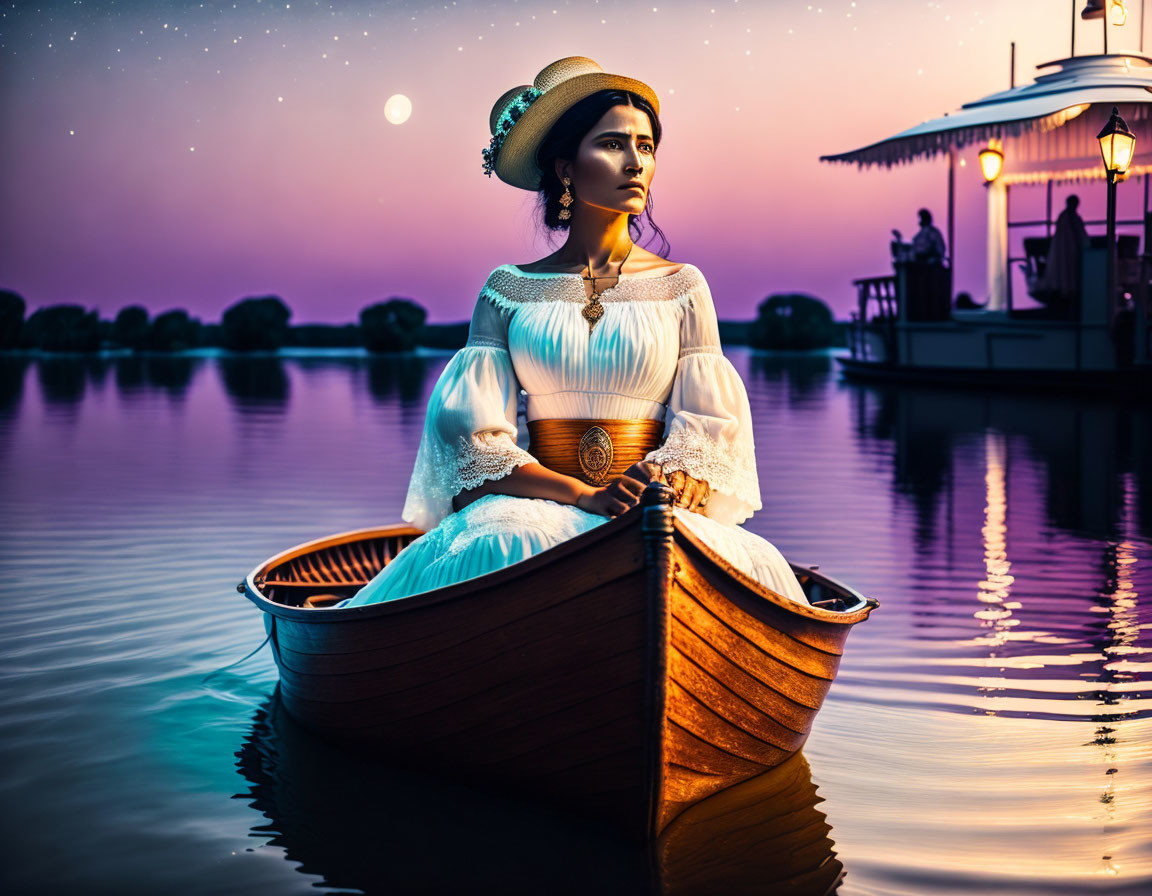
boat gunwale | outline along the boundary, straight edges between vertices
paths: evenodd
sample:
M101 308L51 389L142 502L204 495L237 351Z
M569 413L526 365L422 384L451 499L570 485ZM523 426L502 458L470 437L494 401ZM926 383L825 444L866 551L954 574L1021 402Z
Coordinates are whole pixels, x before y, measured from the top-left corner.
M278 565L319 550L370 539L425 534L422 530L405 523L351 530L301 543L278 554L260 564L246 576L243 583L245 596L270 615L293 621L337 623L416 610L448 601L497 585L502 585L535 572L538 568L587 548L630 527L640 525L641 516L629 511L597 527L525 559L485 574L400 599L350 607L302 608L278 603L265 596L256 585L256 579ZM322 589L328 583L300 583ZM331 587L339 587L342 583L332 582Z
M855 598L864 605L850 612L829 610L809 604L801 604L771 590L721 557L684 526L680 524L675 526L674 537L686 543L716 567L725 576L742 587L740 596L770 603L780 609L820 622L832 622L846 624L854 624L866 618L880 604L874 599L868 598L846 585L810 567L788 561L792 571L811 578L821 585Z
M295 622L345 623L355 620L418 610L471 595L477 591L512 582L630 528L641 525L644 507L638 503L634 508L592 529L523 560L479 576L400 599L350 607L303 608L278 603L266 597L255 582L277 566L310 553L345 544L374 539L425 534L408 522L345 531L304 542L278 553L255 567L242 582L244 595L262 610L272 616ZM819 622L851 625L863 620L880 604L874 599L865 597L845 584L810 567L788 562L794 573L810 577L823 586L863 601L864 607L847 612L831 610L799 603L774 592L729 563L687 529L683 522L673 513L673 540L678 539L736 584L746 599L764 601L793 614ZM324 588L328 583L300 583L309 587Z

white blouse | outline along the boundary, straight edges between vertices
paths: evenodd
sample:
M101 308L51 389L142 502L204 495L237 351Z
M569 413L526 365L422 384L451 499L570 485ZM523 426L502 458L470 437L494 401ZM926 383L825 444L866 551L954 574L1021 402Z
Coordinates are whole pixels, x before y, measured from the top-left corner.
M750 409L744 383L721 350L716 313L709 288L699 268L687 263L676 273L660 276L625 276L600 296L605 311L591 332L580 311L588 300L580 274L534 274L504 264L490 273L476 303L466 345L451 358L434 387L402 517L427 532L451 512L451 500L459 491L508 475L517 466L537 460L517 444L517 402L522 390L526 395L526 418L664 419L664 443L644 458L661 464L666 474L679 470L709 483L713 492L702 513L723 524L738 525L762 507L756 469Z

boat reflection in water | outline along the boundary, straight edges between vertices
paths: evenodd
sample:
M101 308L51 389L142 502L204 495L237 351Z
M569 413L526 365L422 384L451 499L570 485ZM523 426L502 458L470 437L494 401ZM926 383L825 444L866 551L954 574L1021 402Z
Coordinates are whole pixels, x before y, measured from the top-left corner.
M718 793L686 809L664 830L654 848L653 865L659 884L656 893L701 896L708 894L791 894L815 896L836 892L845 876L843 865L836 857L827 817L815 807L822 799L817 793L806 757L800 751L778 767Z
M645 894L788 894L819 896L835 892L844 876L830 833L805 757L799 753L777 768L690 806L668 825L658 840L643 847L604 835L599 825L551 809L388 764L373 753L333 744L304 729L283 710L278 689L257 712L236 763L251 789L237 795L263 814L270 823L252 826L251 835L284 850L286 860L298 863L300 873L322 877L324 888L367 892L453 892Z

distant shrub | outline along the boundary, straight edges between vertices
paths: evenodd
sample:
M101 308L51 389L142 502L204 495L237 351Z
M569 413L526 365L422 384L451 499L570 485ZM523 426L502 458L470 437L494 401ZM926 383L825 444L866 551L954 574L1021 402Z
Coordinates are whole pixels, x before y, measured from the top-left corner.
M0 350L16 348L20 341L20 333L24 323L24 316L26 307L24 299L15 292L0 289Z
M753 323L746 321L718 320L718 327L720 340L723 345L748 345L750 330Z
M276 350L284 344L291 312L280 298L273 296L247 298L229 307L224 313L221 320L221 344L227 349L239 351L262 350Z
M359 326L355 324L332 325L328 324L303 324L289 328L285 344L297 347L322 348L337 348L358 347L363 345L361 330Z
M49 351L96 351L99 347L99 322L97 312L87 310L81 305L63 304L38 309L27 320L22 328L20 340L23 346Z
M426 317L426 311L419 304L407 299L396 298L364 308L360 313L360 324L365 345L371 352L399 352L410 351L415 348Z
M147 348L157 351L180 351L197 347L199 343L200 321L194 318L190 318L186 310L178 309L158 314L149 327Z
M149 315L146 309L140 306L128 306L119 311L112 325L111 341L123 347L135 349L144 347L147 342L149 333Z
M417 341L419 345L435 348L446 349L458 349L464 346L466 342L470 326L469 322L448 324L426 324L422 327L417 335Z
M222 342L221 336L222 326L218 323L205 323L201 322L198 331L198 345L201 347L222 347Z
M837 335L831 311L825 303L814 297L802 294L784 294L770 296L758 306L758 318L750 325L749 344L756 348L777 349L810 349L827 347L834 344Z

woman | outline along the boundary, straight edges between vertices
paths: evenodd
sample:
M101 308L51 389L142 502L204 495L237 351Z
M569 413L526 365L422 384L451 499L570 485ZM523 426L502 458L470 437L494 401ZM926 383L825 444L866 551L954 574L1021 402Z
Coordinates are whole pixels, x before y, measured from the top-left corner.
M656 478L675 489L676 513L687 527L733 564L773 590L803 603L806 598L785 560L771 544L738 525L761 507L747 394L737 372L722 354L709 286L692 264L674 264L633 244L630 232L647 206L661 132L658 97L644 82L604 72L593 60L570 56L544 68L531 86L510 89L494 105L484 170L519 188L540 192L547 226L568 231L566 244L547 257L527 265L501 265L490 274L475 306L467 344L449 361L432 394L402 517L426 530L342 607L406 597L499 569L582 533L635 506L646 483ZM522 389L527 394L528 449L517 445L517 402Z

